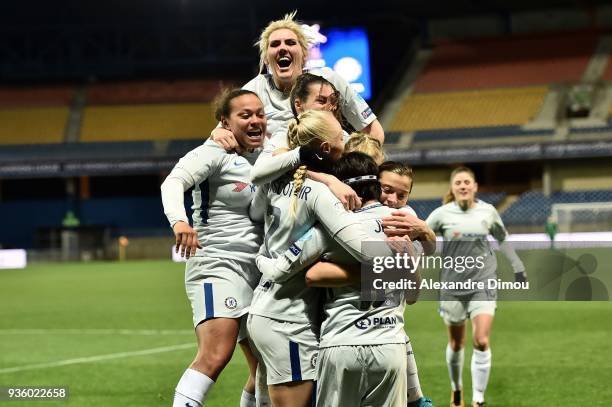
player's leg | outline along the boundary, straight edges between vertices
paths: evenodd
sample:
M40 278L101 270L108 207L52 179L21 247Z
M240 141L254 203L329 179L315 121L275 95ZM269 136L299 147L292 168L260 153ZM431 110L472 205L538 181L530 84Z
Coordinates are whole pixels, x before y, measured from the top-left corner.
M202 405L208 394L221 372L230 360L234 350L239 329L239 319L219 318L205 321L196 327L196 334L198 346L198 350L194 360L181 378L176 388L173 407L183 407L189 405L193 407Z
M275 407L294 406L310 406L314 385L316 360L318 352L318 345L317 338L309 324L296 323L281 321L257 315L250 315L248 329L251 342L255 347L261 363L265 365L268 388L271 401Z
M489 343L490 334L494 317L495 305L495 301L472 301L469 307L469 312L472 320L473 336L473 345L474 347L471 364L471 369L473 393L472 398L474 407L484 405L484 396L490 375L491 365L491 351Z
M236 345L241 318L248 310L252 296L252 288L238 273L242 268L231 260L202 257L192 257L187 262L185 274L186 292L192 307L193 319L198 345L198 352L193 362L180 379L175 391L174 406L185 407L187 403L193 406L201 405L221 372L231 358Z
M241 338L239 334L239 344L247 362L249 369L249 376L243 390L240 403L240 407L256 407L255 387L256 379L256 374L258 362L250 347L247 337ZM241 319L246 320L246 315Z
M268 386L270 398L274 407L312 407L312 395L314 387L314 383L311 379L306 381L293 382L271 385Z
M465 321L467 317L467 312L466 305L463 301L457 300L440 301L440 313L447 327L449 340L446 350L446 359L451 385L451 406L463 406L462 372L464 363Z
M253 315L249 314L246 320L246 325L247 337L250 351L257 361L255 376L255 384L254 382L255 391L256 407L269 407L272 405L269 397L267 381L267 372L262 357L249 334L253 329Z
M418 374L418 370L412 346L409 339L406 335L406 348L407 370L407 400L408 402L407 407L433 407L431 400L423 395Z

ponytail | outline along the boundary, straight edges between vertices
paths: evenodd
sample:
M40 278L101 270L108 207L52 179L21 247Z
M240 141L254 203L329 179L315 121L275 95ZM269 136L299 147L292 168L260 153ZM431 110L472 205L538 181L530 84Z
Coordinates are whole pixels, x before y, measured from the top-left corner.
M447 204L451 202L455 201L455 199L454 194L453 194L451 189L449 189L443 197L442 202L443 204Z
M294 185L290 204L290 208L289 212L291 217L295 219L297 214L297 206L299 194L301 192L304 181L306 177L307 171L307 166L302 165L294 172L293 179Z

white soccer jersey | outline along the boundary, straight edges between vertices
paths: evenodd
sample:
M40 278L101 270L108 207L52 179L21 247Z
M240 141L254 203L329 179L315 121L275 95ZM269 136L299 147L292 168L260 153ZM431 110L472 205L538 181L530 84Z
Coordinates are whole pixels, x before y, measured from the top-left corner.
M473 207L463 211L455 201L451 202L436 209L430 214L426 221L430 228L443 236L444 242L442 255L454 258L467 257L483 257L484 267L475 266L459 272L456 266L452 269L442 269L441 280L457 282L470 280L475 282L480 281L486 282L490 278L496 278L497 259L486 237L490 234L499 241L505 241L507 234L505 227L495 207L478 199ZM469 294L474 291L460 290L450 290L449 294Z
M325 309L326 317L321 326L321 347L351 345L372 345L396 343L405 344L405 334L403 328L403 316L405 304L404 291L391 292L386 299L378 302L362 301L360 291L352 287L328 288ZM354 263L355 259L340 246L321 227L315 226L296 242L284 253L275 260L274 267L279 281L297 276L303 276L303 270L322 257L327 261L343 264ZM380 241L386 238L382 225L382 218L387 217L396 210L378 203L374 203L354 212L368 236L367 241Z
M359 257L362 251L361 242L369 237L361 226L355 214L345 210L342 204L324 184L306 178L299 194L296 217L292 217L289 212L294 184L289 175L261 187L253 201L251 212L254 219L262 217L265 210L265 236L261 251L268 257L275 258L280 256L287 250L319 220L329 235L336 239L354 256ZM256 315L297 323L315 322L319 297L319 290L307 288L303 273L297 273L282 283L276 283L262 278L260 285L256 288L250 312ZM391 251L386 248L376 248L380 253L363 254L363 257L392 255Z
M327 296L324 309L326 317L322 323L320 343L321 348L336 346L396 344L405 344L404 319L405 300L403 291L390 292L385 300L379 302L361 301L360 290L350 287L332 288L327 289ZM385 238L381 220L396 210L375 202L354 212L372 240Z
M284 93L276 88L271 74L260 74L243 86L242 88L255 92L261 100L265 109L267 120L267 129L270 135L287 134L288 122L294 117L292 112L288 93ZM361 130L374 121L376 117L372 110L361 96L357 94L343 78L330 68L322 68L309 71L311 73L320 76L332 83L340 94L341 102L340 109L342 114L356 130ZM287 147L285 139L280 138L276 143L281 143L275 148Z
M259 151L242 156L235 153L228 153L212 140L207 140L204 144L191 151L178 161L168 178L176 177L185 185L194 185L193 196L193 227L203 248L197 250L196 256L204 256L226 258L244 262L253 263L262 241L262 232L261 227L252 222L248 214L248 208L257 188L250 184L250 170L258 155ZM164 197L164 207L171 225L185 217L183 207L182 214L172 213L168 197Z

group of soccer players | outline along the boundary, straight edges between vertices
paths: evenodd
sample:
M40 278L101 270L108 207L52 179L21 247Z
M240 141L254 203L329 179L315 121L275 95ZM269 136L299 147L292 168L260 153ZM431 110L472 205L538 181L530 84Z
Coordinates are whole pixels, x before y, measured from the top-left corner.
M470 250L490 251L486 238L490 232L502 242L507 234L494 207L475 199L476 185L473 173L464 167L451 175L451 202L434 211L426 221L418 219L407 204L413 181L410 167L383 160L384 131L369 106L333 70L323 69L303 73L309 41L291 13L267 26L258 40L261 68L267 70L239 89L227 92L219 98L216 116L220 123L205 143L181 158L161 187L164 210L175 234L177 250L188 259L185 274L186 292L191 303L198 346L197 355L176 386L173 407L200 407L239 343L250 367L240 406L309 406L314 401L320 406L433 406L421 391L414 355L404 329L405 292L394 292L380 301L362 301L359 290L360 262L369 262L375 257L393 255L394 251L433 251L436 231L453 240L465 232L472 242ZM494 298L480 298L477 293L447 293L441 312L451 335L446 355L453 388L451 405L463 405L461 379L465 318L473 318L475 332L475 349L472 363L473 405L482 406L491 360L488 337L495 308ZM193 225L187 218L182 194L193 187ZM515 253L505 245L516 272L524 278L524 269ZM359 132L349 136L342 128L343 121ZM450 271L441 278L457 278ZM486 270L495 273L495 263Z

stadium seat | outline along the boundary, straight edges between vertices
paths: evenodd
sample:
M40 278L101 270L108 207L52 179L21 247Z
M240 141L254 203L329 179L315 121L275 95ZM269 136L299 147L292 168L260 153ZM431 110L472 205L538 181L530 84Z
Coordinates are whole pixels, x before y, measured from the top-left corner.
M504 126L520 126L526 124L539 111L548 89L547 87L525 87L527 88L503 89L421 94L413 94L406 98L394 118L388 130L392 132L408 132L413 131Z
M591 33L569 33L565 35L556 33L552 35L521 35L498 38L441 42L434 45L433 55L424 71L415 84L414 92L443 92L473 89L485 89L527 86L579 81L597 44L598 36Z
M544 225L551 212L552 205L558 203L578 203L601 202L612 202L612 190L590 190L586 191L556 192L549 197L544 196L541 192L535 192L531 191L523 194L502 214L502 218L505 223L509 225Z
M121 105L157 103L194 103L211 102L222 89L232 87L232 83L220 80L177 80L173 81L138 81L95 84L87 89L87 97L89 105Z
M69 113L69 107L39 107L25 108L22 107L18 108L0 108L0 144L29 144L52 143L61 143L64 139L64 131Z
M126 141L149 140L196 139L205 139L217 124L213 116L213 106L208 103L179 103L175 104L126 105L116 106L92 106L85 109L84 117L81 135L81 141Z

